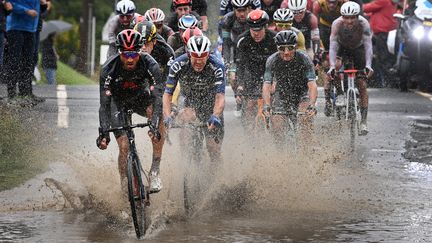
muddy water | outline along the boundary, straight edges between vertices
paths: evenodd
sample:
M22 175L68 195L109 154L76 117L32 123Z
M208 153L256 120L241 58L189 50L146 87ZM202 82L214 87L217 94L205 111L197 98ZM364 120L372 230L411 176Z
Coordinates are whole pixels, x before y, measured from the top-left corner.
M380 113L371 111L370 132L368 137L360 138L355 152L351 153L347 147L348 141L341 126L324 124L324 118L317 119L317 137L308 143L309 150L280 152L269 143L265 136L259 138L260 144L243 138L241 131L232 129L239 126L234 119L227 117L227 131L224 143L224 163L215 168L216 178L202 200L196 213L190 219L184 216L181 194L184 163L179 157L178 140L174 131L171 137L174 144L165 148L162 169L164 188L162 192L152 197L151 216L153 224L143 242L380 242L431 242L432 238L430 231L432 212L430 191L432 187L432 168L425 161L406 159L401 156L405 149L406 138L418 138L412 132L415 118L395 112ZM64 160L53 164L48 172L13 190L0 193L0 242L137 242L128 215L128 204L121 194L115 159L117 150L113 145L105 152L94 150L94 139L85 123L70 120L73 137L80 137L80 151L64 146ZM138 131L137 140L140 151L149 149L149 144L142 144L146 131ZM80 113L81 118L95 124L95 115L90 113ZM331 131L331 136L318 136L324 131ZM72 138L66 129L64 138ZM150 161L144 153L142 161Z

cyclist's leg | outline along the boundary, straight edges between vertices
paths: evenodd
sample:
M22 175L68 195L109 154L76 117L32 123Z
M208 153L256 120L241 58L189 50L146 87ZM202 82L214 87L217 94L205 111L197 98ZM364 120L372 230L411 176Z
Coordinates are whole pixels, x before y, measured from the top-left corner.
M118 160L118 168L120 176L121 186L123 191L127 192L127 159L129 148L129 144L127 136L124 131L115 131L114 134L119 149ZM126 118L126 115L121 108L121 104L112 99L111 106L111 121L112 127L116 127L123 126Z
M220 163L222 161L221 152L222 143L224 136L224 127L223 116L222 119L222 127L218 128L215 128L213 131L205 130L206 132L205 137L206 135L206 145L212 164Z
M270 119L271 125L271 133L273 137L275 143L279 145L285 142L285 137L287 126L287 116L283 115L279 115L275 114L276 115L272 115Z
M368 103L367 82L367 78L364 74L360 74L357 79L357 86L359 91L360 97L360 105L359 103L361 116L360 135L364 135L368 132L367 125ZM365 53L364 48L365 47L361 46L355 50L354 55L354 67L358 70L364 70L366 62L365 61Z
M255 121L256 113L255 113L257 105L257 100L252 98L253 97L245 96L244 96L246 107L243 108L245 109L244 116L244 125L246 128L248 132L249 132L253 131L255 123Z
M154 173L159 174L160 168L160 162L161 160L163 147L165 139L165 127L163 124L163 122L159 122L159 127L158 127L161 137L160 141L152 140L153 154L152 159L152 163L150 171L152 173ZM153 115L153 105L149 105L146 110L146 116L147 116L150 121ZM159 119L162 120L162 118Z

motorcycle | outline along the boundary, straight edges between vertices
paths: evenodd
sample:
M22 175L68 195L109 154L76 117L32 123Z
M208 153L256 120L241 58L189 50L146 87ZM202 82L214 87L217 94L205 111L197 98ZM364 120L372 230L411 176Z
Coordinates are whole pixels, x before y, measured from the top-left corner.
M432 76L432 14L427 15L416 13L417 9L412 16L397 14L392 15L399 21L399 28L390 32L388 37L387 44L390 53L397 55L397 61L395 67L400 78L399 86L402 91L406 91L408 87L408 82L413 76L417 77L417 84L419 89L425 91L432 91L432 81L430 77ZM431 13L432 13L432 8L430 8Z

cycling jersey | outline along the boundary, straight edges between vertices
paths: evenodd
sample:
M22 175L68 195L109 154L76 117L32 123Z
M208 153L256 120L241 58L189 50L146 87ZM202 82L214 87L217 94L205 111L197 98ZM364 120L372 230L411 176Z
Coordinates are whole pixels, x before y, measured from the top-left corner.
M170 36L167 41L167 43L171 46L173 50L176 50L184 45L184 43L181 36L179 32L178 31L173 34L175 35Z
M275 33L266 29L265 37L261 42L257 43L252 37L249 31L242 34L239 39L236 50L236 61L237 71L236 73L238 85L244 88L243 94L246 96L255 97L260 97L262 93L262 80L264 75L266 62L267 58L277 51L277 47L273 40Z
M261 10L266 11L270 18L270 21L273 21L273 15L276 10L279 9L283 0L273 0L273 1L270 5L266 5L262 0L261 5Z
M112 126L122 126L124 121L123 107L130 109L139 114L145 116L146 114L146 109L149 105L153 105L153 119L159 118L162 114L162 98L163 81L158 64L149 54L142 53L138 62L135 70L131 71L124 70L119 54L117 54L107 61L107 62L102 68L100 79L100 104L99 115L100 127L105 130ZM152 85L154 91L150 91ZM116 136L122 134L120 131Z
M294 27L292 27L287 30L293 30L297 35L297 49L301 50L306 51L305 40L305 38L302 32L298 29Z
M174 12L168 19L166 23L174 32L177 32L179 30L178 23L179 18L177 14L177 13ZM199 22L198 28L199 27L201 30L201 19L200 15L196 12L195 11L191 11L190 14L194 15L197 19Z
M117 49L115 45L117 34L126 29L132 29L135 25L135 19L140 18L140 14L135 13L134 16L134 20L132 20L130 25L126 26L124 26L120 24L119 15L115 15L111 18L108 21L108 28L107 26L108 34L108 39L109 49L107 55L108 58L112 56L117 53Z
M231 56L232 52L231 49L235 48L239 35L249 29L249 25L248 27L246 20L245 22L239 22L237 18L236 17L234 12L229 12L231 13L226 14L222 20L222 28L223 50L223 56L225 63L231 63L230 59L231 60L234 59L234 56Z
M284 110L289 109L296 110L301 100L308 92L308 82L315 82L316 75L315 77L314 65L308 55L303 51L297 50L292 60L286 61L281 58L279 52L274 53L267 59L264 77L264 83L273 84L271 83L276 82L276 95L277 99L275 101L280 107L275 107L276 109L283 108Z
M294 27L300 30L303 34L305 38L305 43L306 49L312 48L311 47L311 41L312 35L311 30L312 32L312 27L311 23L312 13L308 11L306 11L305 15L301 22L293 21L293 27Z
M350 50L354 50L360 48L364 48L365 57L364 55L365 63L366 67L371 67L372 59L372 41L371 39L372 35L369 23L364 17L360 16L359 15L358 20L354 25L352 29L350 29L344 26L342 16L333 22L332 27L332 32L330 38L330 49L329 53L330 61L330 66L334 67L336 62L336 57L338 53L340 48Z
M164 41L163 37L158 34L157 33L156 38L157 42L156 43L153 50L152 49L151 55L157 62L159 64L163 78L167 77L169 69L168 64L169 66L169 61L173 59L174 57L174 50Z
M318 0L319 8L320 6L319 17L319 23L325 26L330 27L331 27L332 24L334 20L341 16L340 11L341 6L345 2L337 1L337 2L335 10L330 10L328 4L327 0Z
M233 11L233 7L231 1L229 0L221 0L220 7L220 16L222 17L226 15L228 13ZM249 0L251 1L252 9L260 9L261 7L261 1L259 0Z
M184 107L189 107L194 109L199 120L206 121L213 113L216 93L225 93L225 66L212 54L211 54L204 69L200 72L196 72L193 68L187 54L184 54L174 60L170 68L168 78L165 87L165 93L172 95L178 83L181 85L181 90L182 96L185 98L184 103Z
M168 26L164 24L162 28L162 29L161 33L159 33L164 39L166 42L168 39L168 37L174 34L174 31Z

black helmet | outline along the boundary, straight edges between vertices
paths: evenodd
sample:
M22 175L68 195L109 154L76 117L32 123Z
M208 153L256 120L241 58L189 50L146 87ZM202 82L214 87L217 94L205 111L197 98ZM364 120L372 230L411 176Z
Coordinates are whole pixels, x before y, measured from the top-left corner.
M274 38L276 45L297 45L297 34L292 30L286 30L278 32Z
M140 33L144 42L149 42L153 40L156 37L157 29L153 22L145 20L146 21L139 22L139 23L135 25L134 30L135 30Z
M117 36L116 41L116 45L118 49L120 52L127 51L138 51L142 48L143 44L142 40L141 35L140 33L134 30L130 29L128 29L121 31Z
M260 29L264 27L269 21L269 15L264 11L259 9L255 9L248 14L247 19L247 23L250 28L255 29Z

